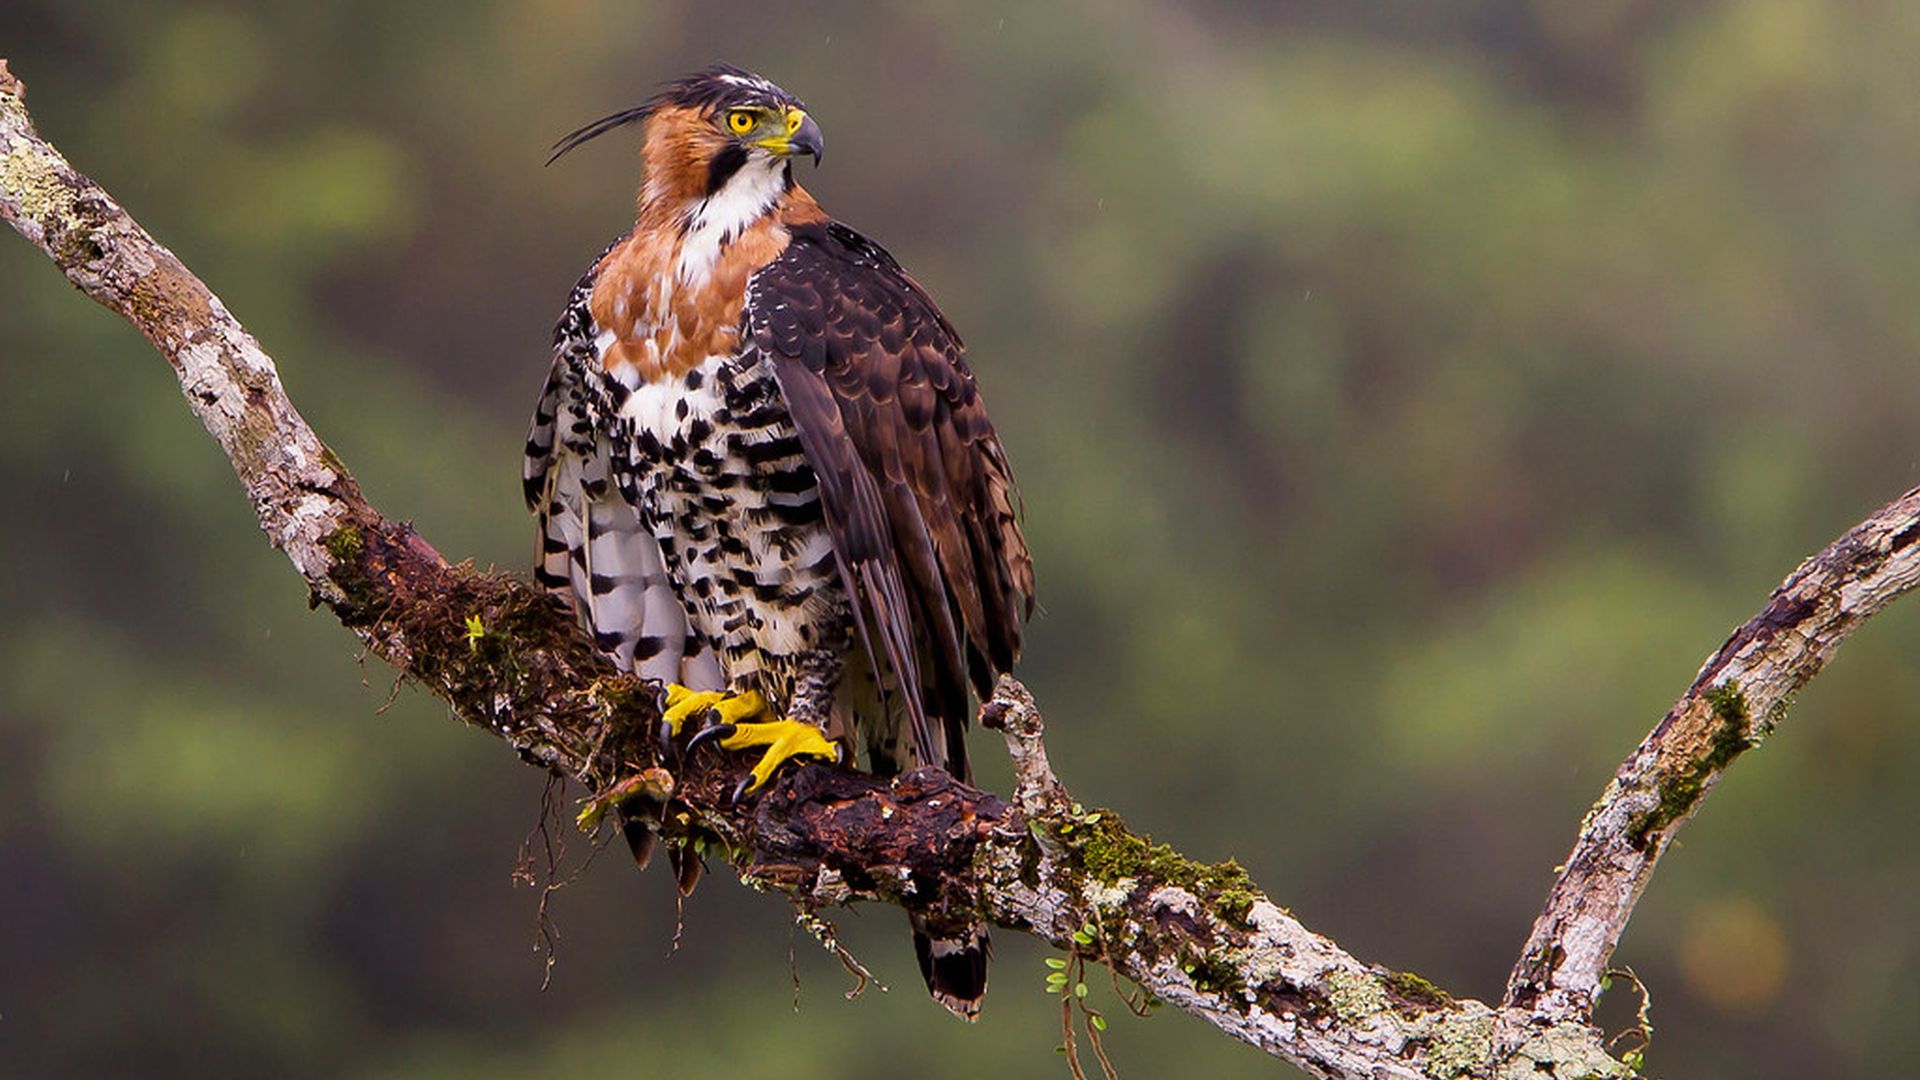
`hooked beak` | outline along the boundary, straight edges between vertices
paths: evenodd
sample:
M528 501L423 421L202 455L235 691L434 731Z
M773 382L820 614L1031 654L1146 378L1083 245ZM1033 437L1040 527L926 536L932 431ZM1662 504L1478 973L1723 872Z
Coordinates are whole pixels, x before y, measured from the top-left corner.
M812 156L817 167L822 157L824 145L823 135L819 126L811 116L806 116L799 127L789 139L790 153L805 153Z
M794 109L788 115L788 135L766 140L759 144L784 156L804 154L812 156L817 166L821 158L824 145L823 135L818 124L802 110Z

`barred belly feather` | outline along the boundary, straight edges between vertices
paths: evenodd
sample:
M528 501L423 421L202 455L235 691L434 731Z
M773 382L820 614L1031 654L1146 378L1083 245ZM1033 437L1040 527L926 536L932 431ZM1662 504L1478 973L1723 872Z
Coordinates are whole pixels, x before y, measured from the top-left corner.
M751 348L738 356L712 356L678 376L639 385L627 396L620 415L634 427L630 456L620 469L633 499L645 512L670 573L681 589L694 629L717 651L729 682L758 688L781 710L849 735L831 714L833 683L810 684L807 675L841 659L849 648L850 615L823 517L818 487L771 374Z

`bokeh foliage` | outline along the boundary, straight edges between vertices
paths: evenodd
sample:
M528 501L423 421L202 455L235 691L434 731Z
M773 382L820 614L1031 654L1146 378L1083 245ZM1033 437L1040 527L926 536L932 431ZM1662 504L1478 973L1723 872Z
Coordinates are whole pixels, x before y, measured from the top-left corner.
M1201 858L1234 856L1307 921L1360 954L1475 996L1495 996L1583 808L1704 657L1798 559L1915 480L1920 443L1920 116L1912 97L1920 8L1884 1L1515 0L770 5L507 0L460 4L12 0L0 9L0 49L29 84L40 126L215 287L275 354L294 397L380 502L455 556L518 568L532 547L517 488L519 442L560 297L631 207L632 145L612 137L543 171L545 140L716 57L760 69L807 99L832 145L809 187L917 271L961 328L1025 486L1045 605L1023 670L1051 715L1053 755L1072 787ZM609 857L559 895L560 966L543 994L530 891L509 884L516 844L538 814L542 780L417 692L401 692L304 598L143 341L77 296L22 242L0 243L0 740L0 1075L37 1077L1062 1076L1036 951L1004 935L984 1026L967 1031L921 999L896 912L845 915L848 938L895 988L846 1004L839 967L788 930L782 906L716 878L691 903L679 953L669 884ZM1772 742L1738 766L1659 873L1620 954L1654 989L1661 1075L1876 1076L1920 1053L1915 820L1920 811L1920 612L1897 610L1859 636ZM1107 1039L1128 1076L1273 1076L1270 1062L1175 1014L1115 1022ZM1005 775L984 739L985 781Z

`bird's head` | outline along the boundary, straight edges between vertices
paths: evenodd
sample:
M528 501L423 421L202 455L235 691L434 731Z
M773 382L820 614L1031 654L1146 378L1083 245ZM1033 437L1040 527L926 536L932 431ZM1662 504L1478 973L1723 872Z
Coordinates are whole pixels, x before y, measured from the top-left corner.
M643 123L646 171L644 197L690 200L710 199L735 180L791 183L791 157L808 154L818 163L823 150L822 132L800 101L767 79L730 66L718 65L671 82L649 101L581 127L556 143L550 163L582 143L628 123Z

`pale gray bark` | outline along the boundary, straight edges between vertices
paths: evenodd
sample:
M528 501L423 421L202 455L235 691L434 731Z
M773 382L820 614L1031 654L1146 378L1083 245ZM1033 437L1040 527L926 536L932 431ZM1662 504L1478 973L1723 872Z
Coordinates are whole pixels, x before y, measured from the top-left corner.
M1920 488L1889 503L1796 569L1758 615L1737 629L1703 666L1692 685L1621 767L1586 819L1509 981L1506 1002L1562 1021L1589 1017L1609 959L1661 855L1734 759L1772 734L1796 692L1817 674L1857 627L1920 581Z

